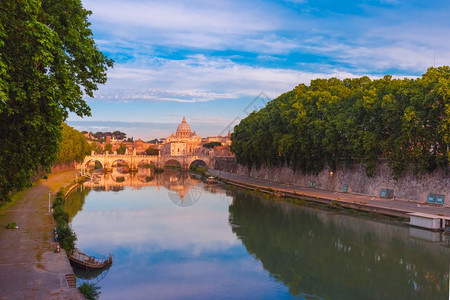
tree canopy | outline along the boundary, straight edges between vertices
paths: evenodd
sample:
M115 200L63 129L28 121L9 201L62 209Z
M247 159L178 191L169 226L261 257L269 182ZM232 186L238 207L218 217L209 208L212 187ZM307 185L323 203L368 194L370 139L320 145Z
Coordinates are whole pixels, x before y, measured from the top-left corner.
M208 142L210 143L206 143L202 146L204 147L207 148L213 148L217 146L221 146L221 143L219 142Z
M159 150L152 147L148 147L145 151L146 154L149 155L157 155L159 154Z
M110 136L115 139L118 140L124 140L126 137L126 133L124 133L119 131L115 131L113 132L97 132L94 134L92 135L97 139L104 139L108 136Z
M80 0L2 0L0 6L0 141L0 199L7 199L11 191L21 189L29 184L29 178L41 167L48 168L55 161L61 136L61 127L69 112L82 116L90 115L90 109L83 98L84 95L92 97L97 85L105 83L107 67L112 67L112 62L99 51L93 40L88 17L91 12L83 8Z
M59 148L56 156L57 158L57 162L63 163L68 162L74 162L72 161L82 162L86 155L90 154L91 148L83 134L71 127L64 123L62 127L62 131L61 133L62 139L59 144Z
M127 150L127 146L124 144L120 144L119 149L117 149L117 154L121 154L121 155L125 154L126 150Z
M367 77L340 80L335 78L312 80L310 86L300 84L294 89L269 102L265 108L252 113L233 129L231 150L236 154L238 162L250 168L266 166L287 165L296 170L300 170L306 173L317 173L327 165L334 171L345 163L358 162L366 166L367 175L372 176L379 158L386 158L394 176L401 176L406 169L412 166L415 172L432 171L438 167L448 171L450 156L450 67L444 66L437 68L430 68L418 79L394 79L388 75L380 79L372 80Z

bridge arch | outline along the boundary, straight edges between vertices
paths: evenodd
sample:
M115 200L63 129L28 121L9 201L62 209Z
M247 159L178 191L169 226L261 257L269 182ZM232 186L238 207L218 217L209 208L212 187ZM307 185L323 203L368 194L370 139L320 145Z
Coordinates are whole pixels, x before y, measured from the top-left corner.
M194 156L190 158L187 165L188 170L190 168L192 164L200 163L202 166L203 167L207 168L205 169L211 168L210 164L211 162L210 157L206 156Z
M188 166L187 166L189 170L191 167L192 166L199 167L203 168L208 169L208 162L201 158L196 158L189 162Z
M117 159L112 160L111 167L118 167L122 166L118 164L122 163L125 163L128 168L131 168L129 161L128 161L125 159L121 158L117 158Z
M137 164L138 169L139 168L146 167L156 167L157 164L156 163L154 160L155 159L143 158L142 159L141 158Z
M164 168L172 168L170 167L177 168L182 168L183 166L182 162L181 162L177 159L172 158L167 160L166 160L163 165Z
M96 166L100 165L100 169L102 169L106 166L104 166L104 161L98 160L100 159L93 158L91 159L85 160L85 162L83 162L83 165L85 169L96 169Z
M130 177L130 173L122 173L116 172L118 173L112 173L111 172L110 177L114 182L119 183L129 182Z

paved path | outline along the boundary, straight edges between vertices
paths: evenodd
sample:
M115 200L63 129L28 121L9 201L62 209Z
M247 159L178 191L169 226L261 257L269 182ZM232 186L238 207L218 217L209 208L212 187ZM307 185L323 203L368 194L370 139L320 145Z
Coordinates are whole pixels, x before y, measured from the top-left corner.
M48 194L49 188L55 195L60 186L68 185L75 178L75 171L70 171L48 176L49 180L41 180L26 191L9 208L0 210L0 299L85 299L77 289L69 287L65 277L66 274L74 274L66 255L63 251L59 253L54 252L55 246L52 229L55 226L48 211ZM16 222L20 229L4 229L9 222Z
M408 213L413 212L417 212L450 217L450 207L445 207L410 201L380 198L366 195L362 195L329 191L312 188L308 188L261 179L258 179L226 172L214 170L209 170L210 173L233 183L241 183L264 189L271 188L278 191L297 195L301 195L309 199L315 199L321 202L326 201L335 201L339 202L343 205L358 209L382 213L391 215L404 216Z

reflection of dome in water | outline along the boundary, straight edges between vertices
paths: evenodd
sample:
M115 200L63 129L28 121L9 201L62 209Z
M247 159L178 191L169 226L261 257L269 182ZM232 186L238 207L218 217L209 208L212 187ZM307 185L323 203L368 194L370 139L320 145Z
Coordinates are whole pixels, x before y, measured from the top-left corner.
M181 207L187 207L192 206L198 202L201 196L202 190L199 188L186 185L184 188L175 190L168 190L168 195L171 202L175 205Z
M182 173L178 170L172 170L168 169L163 172L163 177L166 182L170 184L171 183L175 183L181 179L182 179Z

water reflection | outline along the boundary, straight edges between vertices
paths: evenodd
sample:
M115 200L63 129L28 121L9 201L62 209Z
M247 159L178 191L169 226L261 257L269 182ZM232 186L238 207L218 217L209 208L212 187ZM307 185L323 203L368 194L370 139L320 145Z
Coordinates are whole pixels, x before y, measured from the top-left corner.
M77 215L78 212L82 210L85 200L86 197L90 191L90 189L86 188L82 185L81 184L76 192L71 193L69 197L65 200L65 210L69 215L69 222L71 222L73 218Z
M221 185L205 185L200 180L175 170L167 170L161 174L154 174L150 168L130 175L122 182L117 182L111 174L101 176L69 196L68 202L74 213L72 224L78 237L77 246L91 255L100 256L110 252L114 255L114 264L100 284L105 299L297 299L442 299L448 294L448 285L449 243L446 236L414 231L398 223L380 221L268 200L251 192L229 189ZM189 196L196 205L179 205L179 201L187 202ZM140 179L153 176L148 182ZM176 196L176 204L169 195ZM120 192L113 192L120 187Z
M181 207L186 207L194 205L200 199L202 189L196 187L202 182L197 177L193 177L188 173L180 172L179 170L167 169L162 173L155 173L155 169L142 167L138 168L138 172L134 173L129 173L122 167L113 167L111 173L93 175L91 181L86 182L84 186L89 189L108 191L117 191L124 190L125 187L129 187L133 190L145 187L156 186L159 190L162 186L167 188L170 201L174 204Z
M230 222L233 231L243 243L250 254L261 260L263 265L276 279L285 284L293 295L315 295L325 299L445 299L448 292L448 282L449 248L444 247L445 243L435 244L423 241L423 233L414 232L410 236L410 228L351 216L265 200L246 193L239 193L230 208ZM428 236L429 232L425 232L425 240ZM429 236L436 240L434 235Z

